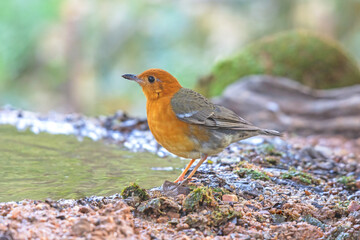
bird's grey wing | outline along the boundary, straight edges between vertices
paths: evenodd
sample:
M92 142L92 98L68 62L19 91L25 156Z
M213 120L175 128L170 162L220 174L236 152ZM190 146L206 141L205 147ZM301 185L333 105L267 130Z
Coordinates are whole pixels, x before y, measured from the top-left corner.
M212 103L202 95L190 89L183 88L176 93L173 97L171 101L172 108L176 115L178 119L188 123L201 125L208 128L219 129L223 128L237 130L257 130L259 129L240 117L232 111L222 106L216 105Z
M206 120L212 115L214 114L215 108L213 104L210 101L200 94L190 89L182 88L172 97L171 102L171 106L177 117L179 119L185 122L193 124L205 125Z
M217 127L238 130L249 130L249 128L253 128L255 130L259 129L258 128L254 126L249 122L239 116L235 113L229 109L219 105L215 105L214 104L215 108L214 114L208 119L215 122Z

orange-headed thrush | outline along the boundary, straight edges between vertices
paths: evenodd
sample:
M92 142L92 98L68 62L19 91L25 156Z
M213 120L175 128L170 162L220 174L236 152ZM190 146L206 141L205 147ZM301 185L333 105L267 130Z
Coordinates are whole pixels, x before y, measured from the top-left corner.
M214 104L200 94L190 89L184 88L180 85L176 78L166 71L159 69L150 69L138 75L126 74L122 76L126 79L135 81L141 86L147 100L147 118L149 127L157 142L170 152L181 157L192 159L185 169L175 182L183 181L185 175L196 159L202 158L187 178L190 179L205 160L207 156L216 154L220 152L231 143L257 135L281 136L279 132L272 130L262 129L253 125L236 114L232 111L222 106Z

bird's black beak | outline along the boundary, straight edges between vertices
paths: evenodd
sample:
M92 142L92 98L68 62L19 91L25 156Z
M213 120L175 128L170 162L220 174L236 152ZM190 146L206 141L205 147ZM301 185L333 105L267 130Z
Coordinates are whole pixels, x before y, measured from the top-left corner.
M142 80L140 79L135 75L131 74L125 74L121 76L123 77L123 78L134 81L138 82Z

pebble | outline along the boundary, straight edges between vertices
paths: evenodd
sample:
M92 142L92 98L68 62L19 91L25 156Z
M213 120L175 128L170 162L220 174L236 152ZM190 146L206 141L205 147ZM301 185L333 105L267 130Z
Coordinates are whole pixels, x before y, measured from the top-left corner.
M357 189L360 189L360 180L357 180L355 184Z
M360 208L360 204L356 201L351 201L348 207L348 211L353 212L358 211Z
M178 225L177 223L177 228L176 228L179 232L179 230L188 229L190 228L188 224L186 223L179 223Z
M227 202L238 202L238 197L236 195L232 194L226 194L222 196L222 201Z
M86 219L80 219L71 227L72 231L72 233L76 236L81 236L85 233L90 232L91 228L90 222Z
M90 211L90 209L86 207L81 207L79 210L79 212L86 214L84 213L89 213Z
M311 192L307 190L304 190L304 192L306 196L310 196L311 194Z
M165 223L169 221L169 217L165 216L160 216L162 217L158 217L156 220L157 223Z

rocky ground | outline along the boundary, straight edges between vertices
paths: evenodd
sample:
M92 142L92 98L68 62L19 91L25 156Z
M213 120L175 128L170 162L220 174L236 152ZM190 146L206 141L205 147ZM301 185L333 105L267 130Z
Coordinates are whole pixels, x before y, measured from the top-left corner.
M191 181L178 184L166 182L158 188L146 190L136 184L132 184L116 195L108 197L92 197L76 200L42 201L26 200L19 202L0 203L0 239L225 239L360 239L360 140L343 138L338 136L316 136L304 137L289 135L282 138L266 139L258 138L234 144L202 166ZM106 128L117 132L111 118L105 118L101 121Z

